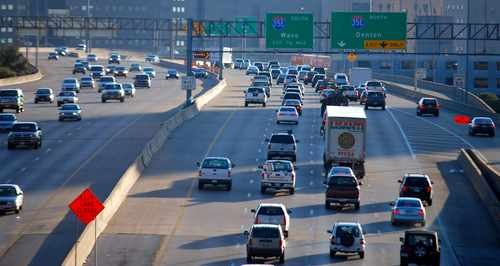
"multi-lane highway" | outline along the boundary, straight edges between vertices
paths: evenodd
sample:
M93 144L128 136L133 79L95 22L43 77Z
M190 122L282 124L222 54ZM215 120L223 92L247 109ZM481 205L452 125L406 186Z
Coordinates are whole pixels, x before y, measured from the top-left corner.
M250 210L262 202L281 202L292 210L290 236L287 242L286 265L399 265L399 238L410 226L391 226L389 202L397 198L399 177L408 172L425 172L434 180L434 204L427 208L427 229L439 231L442 247L442 265L495 265L500 251L497 240L497 232L488 215L471 186L454 161L458 148L470 145L498 149L498 139L480 138L471 139L465 136L466 131L452 123L453 113L443 110L439 118L417 118L414 113L415 104L392 95L388 96L388 111L367 110L368 124L366 176L361 187L361 210L328 211L324 207L323 167L322 162L323 140L319 133L320 119L318 98L311 88L307 89L303 115L298 125L276 125L274 115L280 103L281 87L273 87L269 107L243 107L243 91L249 84L249 78L236 71L227 71L226 76L229 86L196 117L176 130L155 157L152 163L130 192L127 198L98 241L99 264L106 265L240 265L246 262L245 238L242 233L251 226L254 219ZM256 167L266 160L266 138L275 130L292 129L299 140L297 162L297 191L295 195L281 194L260 194L259 175ZM362 261L356 257L338 257L331 260L328 255L328 236L326 232L335 221L360 221L367 233L367 255ZM196 162L206 156L228 156L236 165L233 171L233 186L231 191L197 189ZM88 264L94 263L91 253Z
M73 244L75 231L73 216L68 215L68 203L88 185L103 200L107 197L117 180L171 113L176 106L183 103L186 94L180 89L180 81L172 80L165 80L165 69L155 66L158 76L152 80L152 89L137 89L135 98L127 98L124 103L116 102L102 103L96 89L83 88L78 95L83 112L83 120L79 122L57 122L58 113L56 104L33 104L33 92L39 87L49 87L58 92L63 78L71 76L74 58L63 57L58 61L46 61L47 54L41 53L40 67L46 76L42 80L28 84L8 86L23 89L26 98L25 112L17 114L19 121L38 121L43 130L43 147L38 150L25 149L7 150L7 134L0 134L0 183L18 183L24 191L25 197L23 211L19 214L0 214L0 265L55 265L61 262ZM121 64L127 66L132 62L141 62L144 66L148 65L142 57L134 56ZM208 79L201 84L205 89L215 84L215 79ZM118 78L119 82L126 80L132 81L133 72L128 79ZM102 58L99 63L107 66L106 58ZM195 93L203 91L199 88Z

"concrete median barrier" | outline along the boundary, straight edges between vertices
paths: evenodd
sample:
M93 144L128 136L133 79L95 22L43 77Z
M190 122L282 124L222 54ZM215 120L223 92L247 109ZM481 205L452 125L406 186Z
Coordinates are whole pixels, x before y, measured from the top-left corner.
M10 86L27 83L37 81L43 78L43 74L39 71L33 74L20 76L16 77L6 78L0 79L0 86Z
M147 144L142 151L124 173L115 186L104 203L105 209L99 214L95 220L87 225L78 239L77 243L71 249L64 260L62 265L66 266L83 265L91 252L95 244L95 235L99 236L104 230L127 196L130 190L141 175L143 171L150 163L155 153L160 150L170 134L179 126L186 121L196 116L205 105L223 91L226 86L226 81L222 80L215 86L201 95L195 98L195 102L189 107L178 106L174 111L174 115L164 122L159 130Z
M500 179L500 175L488 165L486 161L476 151L472 150L461 149L458 156L457 161L464 171L464 174L471 183L478 196L492 218L496 227L500 232L500 202L492 186L498 185ZM494 178L495 184L491 184L492 179L489 182L485 175L489 175L490 178ZM485 172L485 169L489 169L489 172Z

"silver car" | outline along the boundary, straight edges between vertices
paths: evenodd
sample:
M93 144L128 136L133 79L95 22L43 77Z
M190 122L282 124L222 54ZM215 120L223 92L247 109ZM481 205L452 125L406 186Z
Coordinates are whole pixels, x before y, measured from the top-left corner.
M391 223L394 225L405 222L406 223L419 223L424 227L426 223L426 212L422 202L419 198L407 197L399 197L396 201L391 203L391 206L393 206L391 214Z
M59 112L59 121L67 120L75 120L79 121L82 119L81 114L82 110L78 104L65 104L58 110Z
M6 212L13 211L18 214L23 208L23 192L18 185L12 184L0 184L0 212Z
M17 121L16 115L14 114L0 113L0 132L10 132L13 126Z
M133 83L123 83L122 86L126 96L134 97L136 93L136 91L135 87Z

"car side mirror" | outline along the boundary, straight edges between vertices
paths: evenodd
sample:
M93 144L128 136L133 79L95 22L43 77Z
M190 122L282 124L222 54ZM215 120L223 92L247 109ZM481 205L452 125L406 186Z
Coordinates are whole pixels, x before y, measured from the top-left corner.
M200 162L196 162L196 166L199 167L200 167L201 163L200 165Z
M288 209L287 208L287 213L290 214L292 213L292 210Z
M258 168L259 169L263 169L263 165L259 165Z
M401 183L402 183L402 180L400 179L396 182Z
M251 209L252 214L253 213L256 213L256 210L255 209Z
M400 237L400 242L403 243L404 243L404 237Z
M294 170L298 170L299 168L299 167L295 165L293 166Z
M265 141L269 142L269 138L266 138Z
M361 181L358 182L359 185L363 185L363 182Z
M390 202L389 204L390 206L394 206L396 204L394 202Z
M327 233L332 234L333 234L333 231L331 230L327 230Z
M295 140L296 144L297 143L301 142L299 140Z
M236 166L233 162L231 165L232 169L233 168Z
M431 184L435 184L433 183L435 182L431 181L430 180Z
M249 231L246 230L242 233L246 236L249 236Z
M16 195L23 195L23 192L20 192Z

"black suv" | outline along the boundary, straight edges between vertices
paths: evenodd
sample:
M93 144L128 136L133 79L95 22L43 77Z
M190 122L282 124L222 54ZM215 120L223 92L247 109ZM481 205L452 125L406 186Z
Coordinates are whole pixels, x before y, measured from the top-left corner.
M411 174L407 174L402 177L404 178L397 181L401 183L399 195L401 197L415 197L420 199L426 202L430 207L432 204L432 185L433 183L428 176L424 174L413 173Z
M375 91L368 91L364 109L366 110L370 107L381 107L383 111L384 110L385 110L386 105L385 96L383 92Z
M268 142L267 160L280 159L286 159L294 162L296 161L297 147L298 139L297 141L291 131L281 132L273 133L270 139L266 139Z
M437 232L425 230L413 230L409 231L405 231L405 236L400 238L401 243L400 256L400 266L406 266L411 263L422 264L436 266L440 265L440 242L438 237Z
M21 146L29 146L35 148L33 149L38 149L42 144L42 133L41 129L36 122L19 122L14 124L8 136L8 149L12 149Z

